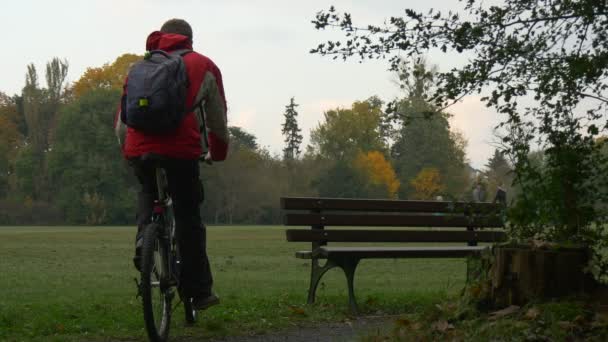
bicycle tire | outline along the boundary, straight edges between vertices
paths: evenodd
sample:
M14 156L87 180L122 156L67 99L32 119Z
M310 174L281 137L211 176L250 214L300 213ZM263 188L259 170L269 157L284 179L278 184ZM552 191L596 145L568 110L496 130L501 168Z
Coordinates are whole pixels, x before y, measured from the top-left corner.
M187 297L183 295L182 291L179 291L180 298L183 304L184 308L184 316L186 324L191 325L196 323L197 314L193 307L192 302L192 298ZM171 204L168 208L165 213L165 219L169 226L174 229L175 225L175 221L173 211L173 205ZM181 255L179 250L179 246L175 243L174 248L175 255L176 261L176 269L181 270L177 263L179 263L181 259ZM179 274L176 276L179 277Z
M163 240L161 238L161 226L155 223L153 223L145 227L143 239L141 266L141 293L142 297L144 318L146 330L150 341L155 342L164 342L168 339L171 317L171 304L172 296L170 287L164 288L161 285L161 281L163 269L166 269L166 255L162 249Z

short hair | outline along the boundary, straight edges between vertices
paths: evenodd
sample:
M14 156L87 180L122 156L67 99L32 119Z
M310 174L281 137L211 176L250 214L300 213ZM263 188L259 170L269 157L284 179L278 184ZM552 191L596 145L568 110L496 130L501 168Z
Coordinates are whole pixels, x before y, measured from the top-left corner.
M189 37L191 41L193 36L191 27L188 22L182 19L170 19L163 24L160 31L164 33L170 33L183 35Z

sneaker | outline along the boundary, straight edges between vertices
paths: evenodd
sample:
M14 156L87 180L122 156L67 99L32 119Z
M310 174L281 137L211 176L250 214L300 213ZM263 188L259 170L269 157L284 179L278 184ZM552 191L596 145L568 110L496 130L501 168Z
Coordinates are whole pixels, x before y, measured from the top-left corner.
M143 244L143 234L138 233L136 237L135 250L135 255L133 258L133 262L136 269L140 272L141 272L141 252Z
M219 297L214 294L212 294L208 296L198 297L193 298L192 305L193 305L193 309L198 311L207 309L212 306L217 305L220 303Z

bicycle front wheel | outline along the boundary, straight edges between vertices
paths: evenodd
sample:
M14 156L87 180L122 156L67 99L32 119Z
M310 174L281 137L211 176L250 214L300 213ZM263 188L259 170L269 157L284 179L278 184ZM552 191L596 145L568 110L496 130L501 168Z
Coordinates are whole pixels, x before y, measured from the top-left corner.
M160 225L154 223L149 225L145 229L143 239L141 266L141 292L143 303L144 318L147 333L151 342L163 342L168 339L171 315L171 301L173 296L172 289L168 283L169 275L168 275L166 242L162 237L162 230Z

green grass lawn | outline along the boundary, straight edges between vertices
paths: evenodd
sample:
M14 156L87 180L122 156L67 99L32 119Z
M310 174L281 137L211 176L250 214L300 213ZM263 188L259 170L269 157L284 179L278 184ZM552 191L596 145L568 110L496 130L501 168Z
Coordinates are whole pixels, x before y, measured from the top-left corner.
M131 263L134 229L122 227L0 227L0 341L131 340L145 340L140 300L135 298L136 290L134 279L137 275ZM184 327L183 312L174 313L171 337L188 336L213 337L273 331L316 322L342 320L349 317L345 277L339 268L328 272L319 288L317 303L312 306L305 305L311 263L294 257L295 250L310 248L310 244L285 242L284 228L263 226L217 226L208 228L208 250L215 279L215 289L223 303L203 313L195 327ZM362 312L374 314L390 314L414 312L430 306L459 291L464 284L466 261L459 259L419 260L412 259L394 260L363 260L357 270L355 286Z

